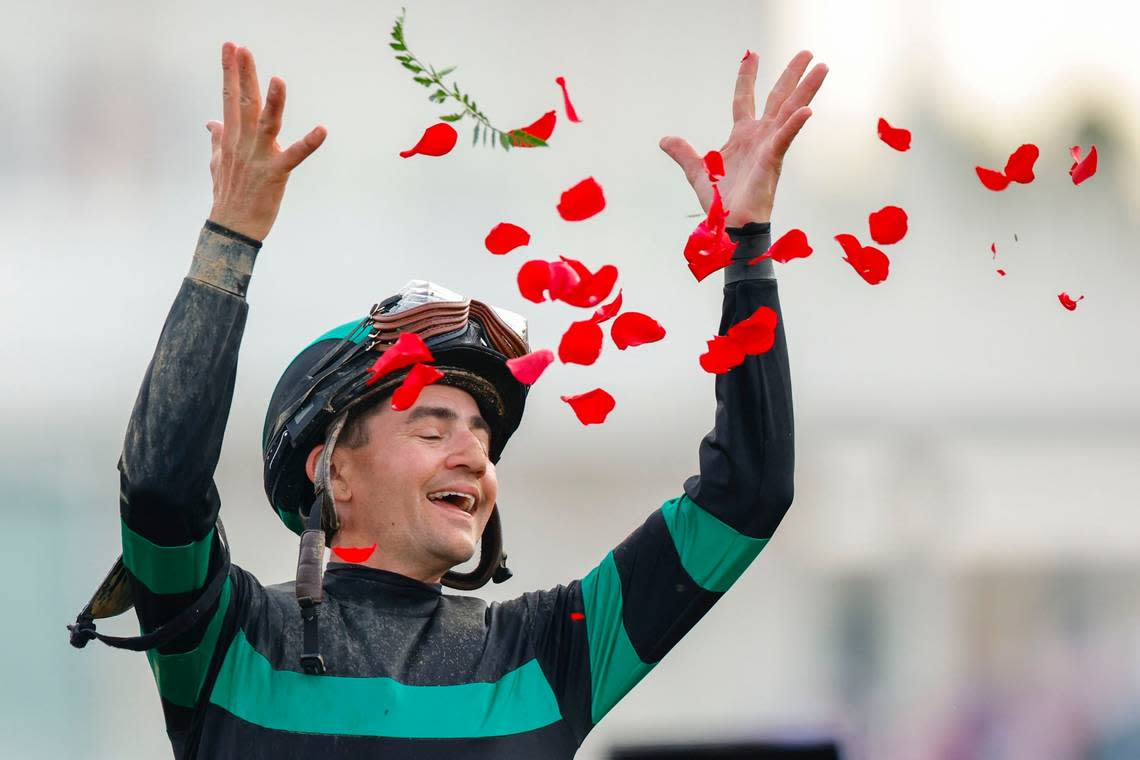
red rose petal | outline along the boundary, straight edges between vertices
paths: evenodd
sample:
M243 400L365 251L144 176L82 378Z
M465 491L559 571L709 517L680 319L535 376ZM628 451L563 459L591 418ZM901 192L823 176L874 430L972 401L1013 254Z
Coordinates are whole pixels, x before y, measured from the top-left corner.
M887 278L889 270L889 259L882 251L870 246L861 246L856 237L848 234L841 234L834 237L842 247L846 254L844 258L867 283L873 285L880 283Z
M409 408L415 403L424 387L435 382L443 377L442 373L434 367L423 363L415 365L392 395L391 408L396 411L403 411Z
M1073 146L1071 152L1074 162L1069 171L1071 177L1074 185L1078 185L1095 174L1097 167L1097 153L1095 145L1091 145L1089 153L1084 160L1080 160L1080 146Z
M883 118L879 118L877 126L878 134L879 138L889 146L899 151L905 151L909 150L911 143L911 131L904 129L891 127L887 121Z
M525 385L533 385L545 370L554 360L554 353L548 349L542 349L527 354L523 356L507 360L506 364L509 370L517 380Z
M1010 181L1025 184L1032 182L1035 178L1033 171L1033 166L1038 157L1040 152L1037 146L1033 144L1023 144L1011 154L1005 166L1004 174Z
M490 253L497 255L503 255L518 247L527 245L530 241L530 235L525 229L510 223L502 222L494 226L485 238L485 246Z
M738 345L746 354L755 355L764 353L771 349L774 344L778 317L774 310L765 306L761 306L749 317L733 325L727 332L727 338Z
M713 199L706 219L699 223L689 237L684 252L684 256L698 283L713 272L725 267L730 263L737 244L732 241L726 230L726 220L729 212L723 205L718 187L713 184Z
M581 121L576 112L567 92L564 76L558 76L555 81L561 88L564 100L564 108L566 112L568 120L575 123L580 123Z
M563 300L571 293L575 291L582 281L581 277L576 269L564 258L562 261L548 262L549 278L549 292L551 300Z
M729 210L724 207L722 197L716 183L713 186L713 197L707 217L709 227L713 230L724 230Z
M999 269L994 270L999 274L999 275L1003 277L1007 275L1004 269Z
M750 266L766 258L770 258L781 263L786 263L795 258L803 258L809 256L813 251L808 242L806 234L802 230L793 228L789 230L776 241L770 245L766 252L748 262Z
M370 385L391 372L422 362L431 362L435 359L419 334L412 332L401 332L393 346L388 347L368 369L370 375L365 384Z
M565 221L578 221L586 219L602 211L605 206L605 200L601 186L592 177L588 177L562 193L557 208L559 214Z
M512 144L517 147L537 147L524 141L519 133L526 133L541 140L546 141L552 134L556 121L556 112L552 109L530 125L514 130L509 133Z
M618 271L614 265L604 265L595 272L591 272L582 262L560 255L561 263L572 268L578 279L574 286L556 295L552 287L551 297L571 305L585 308L594 307L609 296L616 282ZM560 262L554 262L552 267Z
M595 312L591 319L597 323L600 324L612 318L620 310L622 303L622 292L620 289L618 294L613 301L598 308Z
M404 158L417 154L431 156L441 156L450 152L455 145L458 137L456 130L449 124L445 122L441 122L426 129L417 144L409 150L401 151L399 155Z
M573 396L560 396L561 400L569 404L578 418L584 425L602 423L617 404L612 396L600 387L586 393Z
M751 53L750 49L746 49L746 54L742 57L741 62L742 62L748 58L748 57Z
M579 621L585 619L585 615L580 612L573 612L569 614L572 621Z
M699 357L699 364L707 372L715 374L722 374L739 365L744 361L746 355L743 348L734 341L723 335L718 335L707 342L707 351Z
M618 349L623 350L629 347L641 345L658 341L665 337L666 331L656 320L645 314L637 312L626 312L617 317L611 327L611 337Z
M592 320L574 321L563 335L558 348L558 356L563 363L570 364L592 365L601 353L603 334L601 327Z
M992 259L996 259L996 242L995 242L991 244L992 258Z
M725 171L722 154L718 151L710 151L704 156L703 161L710 183L715 183L725 175Z
M371 546L365 547L354 547L334 546L330 548L334 554L345 562L356 563L364 562L373 554L377 547L377 543Z
M868 218L871 238L876 242L884 245L896 243L906 235L908 227L908 218L906 212L898 206L888 205L875 212L871 213Z
M1000 191L1005 189L1010 183L1010 179L1002 173L976 165L975 170L979 179L986 188L995 191Z
M1084 299L1085 295L1082 295L1074 301L1066 292L1062 292L1058 296L1059 301L1064 308L1070 311L1074 311L1077 307L1077 302Z
M531 260L523 264L520 268L517 276L517 280L520 293L526 299L536 303L541 303L546 300L544 295L550 284L550 263L542 260Z

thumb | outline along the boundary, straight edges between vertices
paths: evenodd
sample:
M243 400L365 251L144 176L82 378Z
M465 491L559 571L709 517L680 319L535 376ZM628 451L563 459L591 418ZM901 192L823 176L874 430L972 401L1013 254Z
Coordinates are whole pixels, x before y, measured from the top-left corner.
M206 129L210 132L211 140L211 147L212 151L217 149L220 142L223 125L217 121L211 120L206 123Z
M689 143L681 137L667 136L660 140L659 147L675 161L680 166L689 182L695 185L695 181L703 174L703 159Z

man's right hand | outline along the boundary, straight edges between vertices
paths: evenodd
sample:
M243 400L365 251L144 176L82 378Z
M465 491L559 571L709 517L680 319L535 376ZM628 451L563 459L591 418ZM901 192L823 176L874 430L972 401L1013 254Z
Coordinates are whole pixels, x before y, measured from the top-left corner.
M277 76L270 79L263 109L254 59L249 49L225 42L222 49L224 122L210 121L206 125L211 135L212 151L210 166L213 182L213 205L208 220L260 241L266 237L276 218L290 172L321 145L328 131L319 125L283 151L275 140L281 127L285 96L285 82Z

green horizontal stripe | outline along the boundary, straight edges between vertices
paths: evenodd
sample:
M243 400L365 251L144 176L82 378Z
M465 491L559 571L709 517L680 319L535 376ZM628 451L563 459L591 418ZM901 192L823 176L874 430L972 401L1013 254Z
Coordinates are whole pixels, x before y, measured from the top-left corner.
M653 668L654 664L643 662L637 654L630 640L622 618L622 592L620 579L612 550L602 562L581 581L591 669L591 721L596 724Z
M202 539L185 545L168 547L155 544L133 530L121 519L123 558L124 565L153 594L172 594L189 592L201 588L205 583L215 529L211 529Z
M494 682L436 686L410 686L385 677L310 676L299 672L274 669L268 659L254 648L239 629L229 648L209 700L242 720L270 729L306 733L383 737L439 739L503 736L535 730L562 719L555 696L535 658Z
M148 650L147 655L161 696L173 704L191 708L197 703L200 690L216 646L219 634L231 597L231 581L227 578L223 586L218 605L198 646L194 649L184 653L162 654L155 649Z
M724 592L730 587L767 544L767 538L753 538L740 533L699 506L685 495L664 503L662 513L680 558L682 566L698 585L709 591Z

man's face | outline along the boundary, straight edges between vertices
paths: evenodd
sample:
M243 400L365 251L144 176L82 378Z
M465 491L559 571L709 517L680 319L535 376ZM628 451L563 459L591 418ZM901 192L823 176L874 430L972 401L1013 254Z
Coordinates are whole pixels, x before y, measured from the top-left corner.
M497 482L494 465L489 460L490 432L471 394L454 387L436 384L425 387L413 407L397 413L386 400L365 422L368 443L356 449L334 448L334 494L345 519L345 528L334 543L348 545L379 545L373 556L378 566L435 583L445 571L472 558L497 497Z

